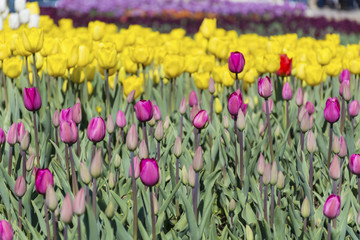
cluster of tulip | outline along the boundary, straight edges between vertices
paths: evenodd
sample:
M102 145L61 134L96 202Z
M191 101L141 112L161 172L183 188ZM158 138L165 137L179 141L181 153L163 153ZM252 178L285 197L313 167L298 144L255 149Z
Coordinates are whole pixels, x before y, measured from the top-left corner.
M252 35L237 36L236 32L216 28L216 20L205 19L194 39L187 37L183 29L173 29L170 34L162 34L135 25L117 32L115 25L98 22L91 22L88 28L73 28L70 20L60 20L60 27L40 21L40 28L12 30L6 29L0 33L6 41L0 43L3 82L0 104L6 106L0 112L0 119L7 134L0 128L0 158L7 157L0 165L0 175L6 180L0 183L1 208L0 239L52 237L65 239L85 236L90 239L107 238L131 239L182 238L215 238L220 234L225 238L283 238L287 232L293 238L305 237L315 239L323 238L324 216L328 217L327 234L343 238L346 234L354 236L358 225L347 221L349 212L358 212L360 204L360 178L358 178L359 204L353 193L355 175L360 176L360 155L355 154L359 147L356 116L359 112L359 103L356 99L355 75L360 73L359 45L341 46L337 35L328 35L326 40L297 39L296 35L274 36L269 38ZM324 81L328 77L339 76L339 81ZM328 132L329 138L325 135L327 122L331 125ZM28 60L29 56L33 70L29 71ZM295 102L292 89L297 89ZM265 100L260 105L258 96ZM51 214L52 226L51 230L49 210ZM356 221L360 225L360 213ZM338 221L343 227L335 227ZM231 116L233 124L228 124ZM335 123L340 119L340 127Z

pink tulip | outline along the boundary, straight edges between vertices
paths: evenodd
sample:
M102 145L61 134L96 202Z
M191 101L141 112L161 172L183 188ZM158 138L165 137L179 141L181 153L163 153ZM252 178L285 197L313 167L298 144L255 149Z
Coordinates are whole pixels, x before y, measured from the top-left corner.
M157 121L161 120L161 113L159 107L156 105L154 105L153 108L155 120Z
M335 180L339 179L341 174L340 164L339 159L337 155L334 156L329 169L329 174L332 179Z
M200 110L198 106L199 105L195 105L191 108L190 115L190 120L193 121L195 117Z
M67 144L71 145L75 143L77 141L78 137L78 130L75 122L71 120L72 121L62 121L59 129L61 141Z
M5 143L6 137L5 133L1 127L0 129L0 145Z
M241 107L243 103L243 99L241 93L239 95L237 92L233 92L228 99L228 103L227 107L229 112L232 116L237 116L238 112Z
M13 230L11 225L8 221L4 220L1 220L0 223L0 239L3 240L12 240L14 235Z
M129 129L127 133L126 140L126 144L128 149L132 151L133 151L137 148L138 142L138 135L137 130L135 124L133 124Z
M327 198L327 199L324 205L323 212L324 215L330 219L334 219L335 218L339 215L341 206L341 201L339 196L332 194Z
M14 190L15 195L21 198L25 194L26 190L26 181L24 177L23 176L19 176L16 181L15 183Z
M248 106L247 104L243 103L241 107L242 113L243 111L244 117L246 115L246 111Z
M73 121L72 110L72 108L69 108L61 110L59 120L60 123L64 121Z
M139 100L135 105L135 112L137 119L141 122L146 122L150 120L153 116L153 108L152 104L150 100L149 101L143 100Z
M241 53L237 51L235 52L231 52L231 54L228 60L228 62L229 70L233 73L241 73L243 70L245 63L245 59L242 53Z
M272 99L268 99L267 103L268 102L269 113L271 114L273 110L274 104L273 100ZM264 101L262 107L263 110L266 115L266 104L265 106L266 101Z
M179 111L181 115L184 115L186 111L186 98L184 97L181 102L179 107Z
M89 139L95 143L102 141L104 139L106 132L106 126L104 120L100 117L94 117L90 122L87 129L87 135Z
M69 193L67 193L63 201L62 210L61 208L60 218L64 223L69 224L71 221L73 215L72 202Z
M26 130L25 131L25 127L23 123L24 122L19 122L17 125L17 142L20 143L25 134Z
M282 92L282 96L284 100L288 101L292 99L292 90L290 85L289 82L286 82L283 87Z
M79 124L80 123L82 119L82 116L81 103L79 102L75 104L72 109L72 120L77 124Z
M359 101L355 100L351 102L349 106L349 113L351 117L356 117L358 115L359 111Z
M58 110L55 110L55 111L52 117L52 123L54 127L58 127L59 125L59 115Z
M33 87L31 88L24 88L23 95L24 104L27 110L32 111L36 111L40 109L42 104L41 97L39 92L37 88Z
M348 69L344 69L339 76L339 82L341 83L345 80L349 80L350 82L350 78L351 74L349 70Z
M150 187L155 185L158 183L159 179L159 168L155 159L151 158L153 159L145 159L141 160L140 167L140 177L143 184Z
M137 156L135 156L133 160L134 162L134 171L135 179L137 179L139 177L140 173L140 167L139 160ZM132 177L132 168L130 163L129 174L129 176Z
M315 109L315 108L312 102L308 101L307 101L305 105L305 107L307 111L309 114L310 115L312 115L314 113Z
M265 98L269 98L272 94L273 91L271 83L271 79L267 76L266 76L262 78L260 77L258 81L258 92L261 97Z
M335 97L331 98L329 98L326 102L326 106L324 110L324 116L327 122L334 123L340 118L340 105L338 99Z
M193 120L193 124L197 129L201 129L205 127L206 127L207 124L209 120L208 115L206 111L207 110L203 110L199 111L196 115Z
M7 135L6 139L9 145L15 145L17 141L17 136L18 138L17 133L18 133L17 130L17 123L13 123L10 127L7 133Z
M342 81L340 86L339 91L340 96L344 97L343 96L343 92L345 87L349 87L350 89L350 80L346 80L346 79Z
M195 105L199 104L198 103L197 95L195 91L191 91L189 97L189 106L192 107Z
M53 176L51 172L50 172L48 168L44 168L46 169L37 169L35 179L35 184L37 192L41 194L45 195L47 188L50 184L50 186L54 186Z
M73 211L76 215L80 216L81 215L85 212L85 199L84 188L81 188L76 194L74 198L73 205L72 204Z
M124 111L119 110L117 113L116 118L116 123L119 128L124 128L126 125L126 118L123 112Z
M299 107L303 105L303 95L301 87L299 87L297 92L296 99L296 105Z
M360 154L353 154L350 156L349 163L349 168L352 173L356 175L360 175Z

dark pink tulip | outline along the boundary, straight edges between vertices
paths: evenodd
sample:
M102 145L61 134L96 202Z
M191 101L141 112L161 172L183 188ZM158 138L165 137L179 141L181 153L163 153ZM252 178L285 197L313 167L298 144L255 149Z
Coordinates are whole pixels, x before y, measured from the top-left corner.
M191 91L189 97L189 106L192 107L195 105L199 104L198 103L197 95L195 91Z
M135 156L133 162L134 160L134 169L135 179L137 179L139 177L140 173L140 165L139 160L137 156ZM132 177L132 168L130 163L129 174L129 176Z
M146 122L150 120L153 116L153 108L152 104L150 100L146 101L147 100L139 100L135 105L135 112L137 119L141 122Z
M356 117L358 115L359 111L359 101L355 100L351 102L349 106L349 113L351 117Z
M44 195L46 192L48 186L54 186L53 176L51 172L50 172L48 168L44 168L46 169L37 169L35 179L35 184L37 192Z
M284 100L288 101L292 99L292 90L290 85L289 82L286 82L283 87L282 92L282 96Z
M71 145L75 143L77 141L78 137L78 130L75 122L71 120L72 121L62 121L59 129L61 141L67 144Z
M72 120L77 124L79 124L80 123L82 119L82 116L81 103L79 102L75 104L72 109Z
M243 103L242 95L237 93L238 92L233 92L228 99L228 103L227 107L229 112L232 116L237 116L238 112L241 107L241 106Z
M335 218L339 215L341 206L341 201L339 196L332 194L327 198L327 199L324 205L323 212L324 215L330 219L334 219Z
M8 221L4 220L1 220L0 223L0 239L3 240L12 240L14 235L13 230L11 225Z
M273 88L272 90L271 79L267 76L266 76L262 78L260 77L258 81L258 92L261 97L265 98L269 98L272 94Z
M356 175L360 175L360 154L353 154L350 156L349 163L349 168L352 173Z
M241 53L237 51L235 52L231 52L231 54L228 60L228 62L229 70L233 73L241 73L243 70L245 63L245 59L242 53Z
M25 134L26 131L24 126L23 122L19 122L17 125L17 142L20 143L22 139Z
M326 105L324 111L324 116L327 122L334 123L340 118L340 105L338 99L335 97L331 98L330 98L326 101Z
M5 143L6 137L5 133L1 127L0 129L0 145Z
M274 105L273 101L272 99L268 99L268 101L269 113L272 113ZM266 115L266 104L265 106L266 101L264 101L262 107L263 110Z
M296 105L299 107L303 105L303 95L301 87L299 87L297 92L296 99Z
M206 127L207 124L209 120L208 115L206 111L207 110L203 110L199 111L196 115L193 120L193 124L197 129L201 129L205 127Z
M116 119L116 123L119 128L124 128L126 125L126 118L123 112L124 111L119 110L117 113Z
M39 91L34 87L30 88L24 88L23 95L24 104L27 110L32 111L36 111L40 109L42 104L41 97Z
M307 101L305 105L305 107L307 111L309 114L310 115L312 115L314 113L315 109L315 108L312 102L308 101Z
M13 123L10 127L7 133L7 135L6 139L9 145L15 145L17 141L17 132L18 134L17 129L17 123Z
M159 107L156 105L154 105L153 108L155 120L157 121L161 120L161 113Z
M151 158L153 159L142 159L140 165L140 177L143 184L150 187L155 185L158 183L159 179L159 168L155 159Z
M60 123L64 121L73 121L72 110L72 108L68 108L66 109L62 109L60 113L60 118L59 116Z
M350 82L350 78L351 74L349 70L348 69L344 69L339 76L339 82L341 83L345 80L349 80Z
M95 143L102 141L104 139L106 132L106 126L104 120L100 117L94 117L90 122L87 129L87 135L89 139Z
M243 103L241 107L242 113L243 111L244 117L246 115L246 111L248 106L247 104Z

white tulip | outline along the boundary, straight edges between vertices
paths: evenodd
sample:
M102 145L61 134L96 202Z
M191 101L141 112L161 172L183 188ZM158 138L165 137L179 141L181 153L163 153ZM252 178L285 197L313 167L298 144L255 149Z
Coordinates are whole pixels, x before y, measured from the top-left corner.
M18 13L11 13L9 16L9 27L12 29L18 29L20 25L19 17Z
M28 22L28 27L30 28L34 27L37 28L39 27L39 23L40 17L38 14L31 14L30 17L29 24Z
M8 17L10 10L7 6L3 12L1 12L1 18L4 20Z
M25 9L26 7L26 0L15 0L15 5L14 3L15 7L15 9L18 13L19 12Z
M0 0L0 12L2 12L6 10L7 6L7 1L5 0Z
M30 18L30 11L29 9L25 9L21 11L20 11L19 15L20 21L21 24L25 24L29 22Z

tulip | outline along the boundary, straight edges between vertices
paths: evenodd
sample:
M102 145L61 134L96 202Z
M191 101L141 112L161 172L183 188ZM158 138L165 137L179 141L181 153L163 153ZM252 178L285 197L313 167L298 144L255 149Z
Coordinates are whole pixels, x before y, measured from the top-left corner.
M196 151L194 156L193 163L193 168L195 171L196 172L200 172L203 167L204 163L202 155L202 150L201 146L199 146Z
M35 112L33 111L35 111L39 110L42 104L41 97L39 92L37 88L33 87L31 88L24 88L23 96L24 104L27 110Z
M57 207L58 203L57 197L53 187L52 186L48 186L46 192L46 197L45 201L47 206L51 211L55 211Z
M208 123L209 119L208 120L208 115L206 111L207 110L202 110L198 112L195 116L193 120L193 124L195 128L199 129L199 130L205 127Z
M22 32L22 39L25 49L33 54L40 51L43 45L44 39L43 29L39 28L30 28L32 29L25 28Z
M157 184L159 180L159 169L156 160L152 158L153 159L145 159L141 160L140 165L140 178L144 185L151 187Z
M359 176L360 174L360 154L353 154L350 156L349 163L349 168L352 173Z
M191 91L189 97L189 106L192 107L196 105L198 105L198 101L196 92L195 91ZM186 110L186 107L185 108Z
M24 177L25 176L19 176L16 181L15 183L14 190L15 195L20 198L23 197L26 191L26 181Z
M154 136L155 138L159 143L161 141L164 135L163 126L163 124L161 120L157 123L157 127L156 125Z
M341 83L345 80L351 81L350 80L350 78L351 74L349 70L348 69L344 69L339 76L339 82Z
M194 187L195 185L195 174L196 174L194 170L192 165L190 165L188 172L188 182L191 187Z
M14 5L16 11L19 12L25 9L26 9L26 0L15 0Z
M66 66L66 68L70 68L75 67L78 61L79 55L79 48L78 43L74 42L73 39L69 38L66 38L62 40L61 45L62 52L65 56L67 61Z
M43 195L45 194L48 186L54 186L54 183L53 176L49 170L50 169L44 168L46 169L37 169L35 179L35 184L37 192Z
M346 142L343 136L341 136L339 140L340 146L340 150L338 155L342 158L346 157L347 153L347 147Z
M109 134L112 134L114 130L114 123L112 119L111 115L108 115L107 121L106 124L106 129Z
M80 123L82 119L82 115L81 104L82 103L78 102L73 106L72 111L72 120L77 124L79 124Z
M99 44L96 56L97 61L100 67L104 69L110 69L115 67L117 63L117 55L115 46L113 42L104 42Z
M74 198L73 204L72 207L74 213L79 216L83 214L84 214L85 210L85 197L84 190L82 187L77 193Z
M339 196L332 194L327 198L327 199L324 205L323 212L323 213L327 218L332 219L336 218L339 215L341 206L341 201Z
M17 124L15 123L13 123L10 127L7 134L6 139L8 144L13 146L14 145L17 143L18 133L17 128Z
M266 102L267 102L268 107L269 111L269 113L272 113L274 105L274 103L272 99L270 99L267 101L264 101L262 107L264 113L266 114L266 104L265 106Z
M305 198L301 206L301 214L303 218L308 218L310 215L310 210L311 210L310 206L310 202L308 198L307 197L306 195Z
M9 13L9 18L8 20L10 29L18 29L20 25L20 23L19 14L17 13L11 13L10 15Z
M55 111L52 117L52 123L55 128L57 128L59 125L59 115L58 110L55 110Z
M181 102L180 104L179 111L181 115L184 115L186 112L186 98L184 97ZM190 106L190 103L189 104Z
M237 116L238 113L240 108L243 103L243 99L241 93L239 95L237 92L233 92L228 99L228 106L227 106L229 113L233 116Z
M312 102L308 101L307 100L305 107L306 111L310 114L308 115L312 115L314 113L315 109L315 108Z
M62 109L60 113L59 121L60 123L64 121L73 121L72 110L72 108L68 108L66 109Z
M47 71L50 76L55 77L55 78L64 76L66 72L67 64L67 59L65 54L55 54L47 57L47 61L46 65L47 67Z
M148 152L147 145L146 147L146 142L143 140L142 140L139 146L139 158L141 159L148 158L149 153Z
M133 160L134 162L134 176L136 180L140 175L140 165L139 160L137 156L135 156ZM129 176L132 177L132 168L130 164L129 172Z
M0 145L4 144L5 143L6 137L5 133L1 127L0 130Z
M14 233L11 225L8 221L4 220L1 220L0 223L0 239L5 240L12 240L13 238Z
M300 129L301 129L303 133L305 133L312 128L311 127L310 117L308 113L305 113L300 123Z
M21 59L22 58L16 57L10 57L12 58L8 58L3 61L3 71L6 76L12 79L19 77L22 71L23 63Z
M283 99L288 101L292 99L292 92L290 84L287 82L286 82L283 87L282 91L282 95Z
M332 151L336 154L338 154L340 151L340 145L339 138L335 135L334 134L332 146Z
M61 122L59 130L60 134L61 141L67 144L71 145L75 143L78 139L78 130L76 125L74 121L71 120L69 121L66 120Z
M257 165L257 171L260 176L262 176L264 173L265 167L266 165L264 157L262 154L260 154Z
M291 74L292 66L292 59L289 59L287 55L285 54L280 54L280 67L278 71L277 70L277 75L282 76L289 76Z
M349 108L349 115L354 118L355 117L358 115L359 111L359 101L355 100L354 100L350 103Z
M91 162L90 172L93 178L97 178L101 175L103 167L103 163L102 150L100 147L96 152Z
M337 181L340 177L341 172L340 168L340 164L339 159L337 155L334 156L329 169L329 173L330 177L334 180L334 193L336 193L336 179Z
M216 18L212 19L208 18L204 18L204 19L200 26L199 31L204 37L209 39L215 32L216 28Z
M126 125L126 118L123 112L124 111L119 110L117 113L116 119L116 123L119 128L124 128Z
M89 139L90 140L94 142L94 144L103 140L105 136L106 132L106 128L104 120L100 117L94 117L90 122L87 129L87 135Z
M267 99L268 98L272 95L272 91L273 91L271 83L271 79L267 76L266 77L260 78L259 77L258 84L258 92L260 96Z
M71 221L73 215L72 202L69 193L67 193L63 201L62 207L60 215L61 220L66 224L69 224Z
M135 112L137 119L141 122L146 122L150 120L153 116L153 107L151 101L139 100L135 105Z
M231 52L230 57L229 55L228 62L229 70L233 73L237 74L242 72L244 68L245 63L245 59L242 53L235 51L237 52Z
M137 147L138 143L138 135L135 124L133 124L128 131L126 139L126 143L127 147L130 151L134 151Z
M89 184L91 180L91 176L87 167L85 163L84 162L80 162L80 176L83 182L88 185Z
M195 105L191 108L190 115L190 120L193 121L195 117L200 110L198 106L199 105Z
M339 120L340 114L340 105L338 99L334 97L335 98L329 98L326 103L326 106L324 110L324 116L327 122L328 121L330 123L334 123Z
M115 213L114 205L112 201L110 201L105 210L105 214L109 219L113 218L113 217Z
M297 92L296 99L296 105L299 107L303 105L303 95L301 87L299 87Z

